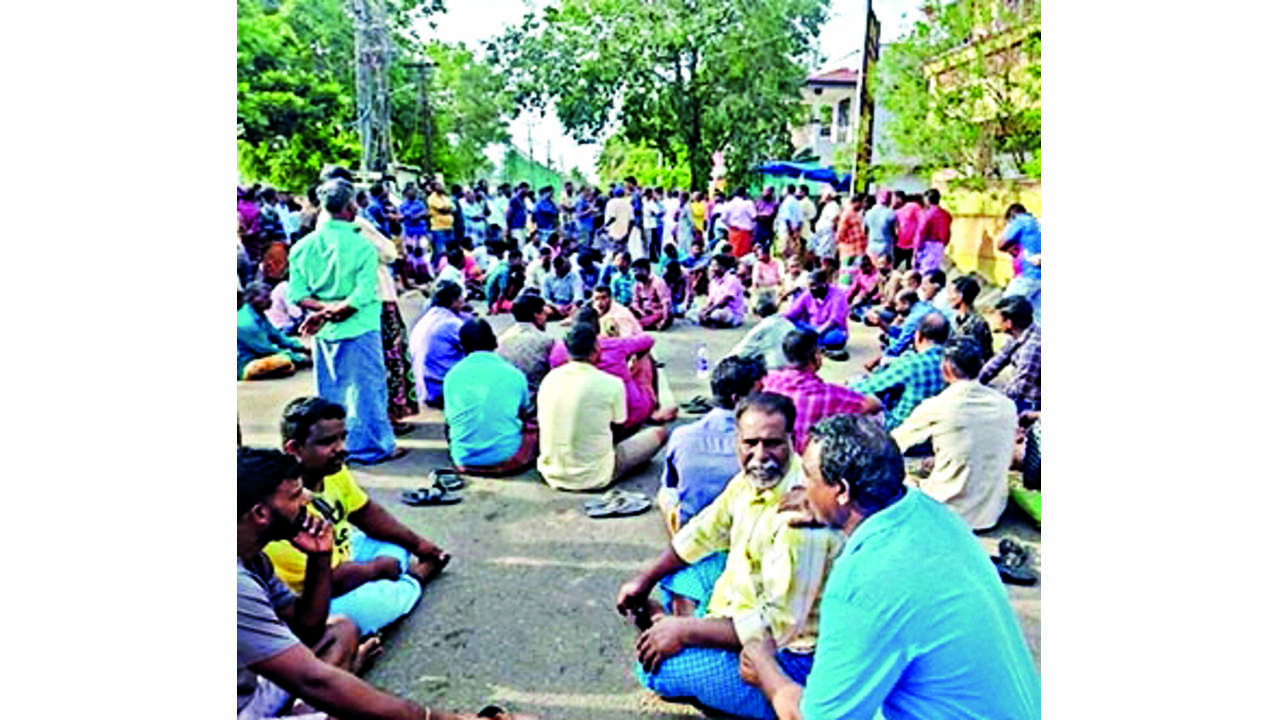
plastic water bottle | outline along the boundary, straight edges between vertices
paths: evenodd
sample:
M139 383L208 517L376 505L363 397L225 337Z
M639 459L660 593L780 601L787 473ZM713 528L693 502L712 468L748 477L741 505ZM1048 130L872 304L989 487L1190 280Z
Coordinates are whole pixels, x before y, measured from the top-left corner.
M700 380L707 380L709 377L709 363L708 356L705 344L703 342L699 347L696 356L696 377Z

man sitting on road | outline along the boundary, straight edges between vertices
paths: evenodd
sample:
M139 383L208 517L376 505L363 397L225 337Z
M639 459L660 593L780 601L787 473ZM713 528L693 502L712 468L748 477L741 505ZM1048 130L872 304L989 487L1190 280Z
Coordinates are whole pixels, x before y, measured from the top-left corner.
M904 451L929 442L935 465L926 477L909 477L906 482L917 487L934 499L948 505L975 530L990 529L997 523L1006 506L1008 495L1007 471L1012 460L1017 431L1017 411L1014 403L1004 395L975 381L982 365L979 346L971 338L956 338L945 347L940 371L948 387L937 395L922 401L891 436Z
M1019 412L1041 411L1041 334L1039 326L1033 321L1033 305L1023 297L1014 295L1001 298L995 307L1000 316L1001 330L1010 336L996 355L985 364L977 379L983 384L989 384L1010 362L1014 369L1014 374L1003 390L1016 404Z
M636 675L645 686L668 699L691 699L705 707L747 718L772 717L764 695L744 683L737 674L741 646L771 636L780 638L776 659L793 677L804 678L811 669L812 654L816 644L817 605L826 573L841 548L842 538L834 532L790 527L792 514L780 511L783 495L802 483L790 440L795 409L787 398L771 393L752 393L736 407L737 455L741 469L720 495L674 535L669 546L644 571L621 587L617 600L617 611L634 619L639 630ZM661 585L663 600L657 610L648 599L651 591Z
M465 308L464 292L461 286L451 282L436 283L430 309L415 323L411 331L409 343L413 372L418 382L417 394L430 407L443 408L442 384L446 373L465 356L460 345L459 330L467 318L462 314Z
M914 351L905 354L891 364L853 383L851 387L869 398L870 407L865 414L871 414L885 408L884 427L890 431L899 426L922 401L939 393L944 387L941 366L944 345L949 337L949 323L938 313L932 312L923 317L914 336Z
M816 334L813 330L796 329L786 337L783 348L789 366L770 372L763 380L762 390L781 394L789 398L796 408L797 414L794 424L794 446L801 452L806 445L808 429L821 418L837 413L869 414L878 411L878 405L874 400L848 388L822 380L818 375L823 360Z
M758 357L727 356L715 368L710 381L715 407L697 422L676 428L671 432L666 451L661 493L656 497L666 517L668 529L674 533L716 498L739 470L736 447L736 426L733 411L737 403L759 387L766 370Z
M809 287L790 306L785 315L797 328L815 330L820 346L827 349L836 350L844 348L848 341L847 323L849 311L847 291L830 283L830 279L824 269L812 272Z
M312 495L309 510L333 524L333 565L331 613L344 615L356 623L361 635L373 633L412 610L421 595L421 586L443 569L451 557L432 542L414 533L365 493L345 466L346 413L342 406L317 397L298 398L286 405L281 424L284 451L298 459L302 467L302 483ZM307 557L288 542L273 542L264 548L282 582L295 589L301 588L307 567Z
M552 260L552 272L545 277L540 288L545 301L548 319L563 319L569 317L583 302L581 281L577 273L573 271L567 258L560 254Z
M633 268L634 278L632 310L644 330L664 330L669 327L673 318L670 290L663 279L652 274L650 262L646 258L635 261Z
M515 323L499 336L497 354L509 362L523 373L526 379L529 396L536 400L541 382L552 367L551 352L556 345L562 345L562 341L555 340L546 333L547 309L543 298L526 292L515 299L512 310Z
M518 473L530 467L537 456L537 428L534 422L534 408L525 375L496 353L497 341L488 322L482 319L470 319L460 328L460 341L466 357L449 370L443 382L445 425L450 457L457 468L465 473L486 476L503 476Z
M903 487L903 459L895 443L871 420L837 415L817 424L802 459L806 502L816 520L850 539L830 571L821 601L817 651L811 671L801 678L777 661L776 645L768 638L743 643L740 675L762 690L778 717L802 720L828 720L854 718L1003 718L1027 720L1041 716L1041 683L1010 602L986 551L959 517L923 493Z
M606 285L600 284L595 287L592 296L592 305L597 312L601 322L610 320L618 327L619 337L624 338L644 334L644 329L632 311L625 305L615 301L612 293Z
M883 355L870 359L864 366L867 372L872 372L882 364L889 362L911 348L917 330L922 318L929 314L939 314L929 302L920 299L916 291L910 290L903 290L895 296L893 312L900 324L888 325L883 340L886 344Z
M602 489L652 458L668 437L665 427L646 427L613 447L613 428L623 426L627 419L627 395L622 380L595 367L600 357L596 331L590 324L578 323L570 328L565 343L571 361L550 371L542 382L538 402L539 447L538 470L549 485L557 489L578 491Z
M777 312L777 301L766 295L756 304L755 313L762 321L753 326L729 354L741 357L756 355L761 356L768 371L777 370L789 364L783 349L784 340L790 332L796 329L794 324Z
M264 313L271 307L272 290L265 282L252 282L245 290L244 302L237 314L237 378L241 380L254 380L289 376L297 370L312 366L308 351L298 340L287 337L266 320Z
M720 254L715 256L711 264L711 279L707 300L698 317L698 321L703 326L717 328L732 328L740 326L744 320L745 310L744 288L735 271L736 263L735 259L729 255Z

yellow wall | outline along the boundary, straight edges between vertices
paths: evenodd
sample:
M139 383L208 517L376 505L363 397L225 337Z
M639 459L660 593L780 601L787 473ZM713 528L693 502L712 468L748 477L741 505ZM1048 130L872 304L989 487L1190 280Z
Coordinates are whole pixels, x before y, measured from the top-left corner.
M1003 188L990 189L982 192L947 188L945 182L934 177L933 184L942 194L941 204L952 214L951 241L947 248L946 255L962 273L975 272L987 281L1002 286L1012 278L1011 256L997 250L997 244L1005 226L1004 214L1008 205L1018 202L1037 218L1041 218L1041 184L1037 181L1015 183Z

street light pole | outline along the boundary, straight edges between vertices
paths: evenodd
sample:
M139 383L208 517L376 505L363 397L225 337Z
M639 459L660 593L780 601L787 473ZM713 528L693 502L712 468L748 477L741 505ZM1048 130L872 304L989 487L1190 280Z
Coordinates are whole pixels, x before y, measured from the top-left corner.
M406 66L418 71L418 107L417 112L423 139L423 149L422 176L428 180L433 177L432 156L432 122L428 88L434 64L428 57L423 56L422 60L406 64Z

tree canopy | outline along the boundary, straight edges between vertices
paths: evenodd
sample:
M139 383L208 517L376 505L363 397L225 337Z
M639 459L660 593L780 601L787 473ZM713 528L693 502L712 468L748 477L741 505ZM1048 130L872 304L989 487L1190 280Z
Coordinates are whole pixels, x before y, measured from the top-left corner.
M652 0L640 4L629 0L564 0L539 14L531 13L488 45L490 58L504 69L521 107L545 111L552 106L566 129L577 141L600 141L616 132L624 141L660 152L665 157L687 157L691 186L703 189L709 181L712 152L723 150L730 179L742 180L750 167L771 156L790 156L789 127L801 116L800 89L820 26L827 15L828 0Z
M992 0L927 0L923 17L907 35L883 50L882 61L869 81L875 98L890 114L883 133L897 156L909 158L915 169L930 170L950 169L958 173L956 180L976 185L1012 175L1039 176L1041 145L1041 7L1035 0L1011 3Z
M354 21L345 0L237 0L237 152L240 171L251 178L298 191L313 182L325 163L359 164L361 150L356 127ZM502 78L464 47L435 42L424 46L413 27L418 20L444 10L443 0L381 0L396 53L388 72L391 105L392 153L397 162L421 166L424 155L421 117L418 112L418 71L407 65L425 54L436 66L429 84L433 168L450 178L470 180L490 168L482 152L488 144L507 140L506 123L515 106Z

